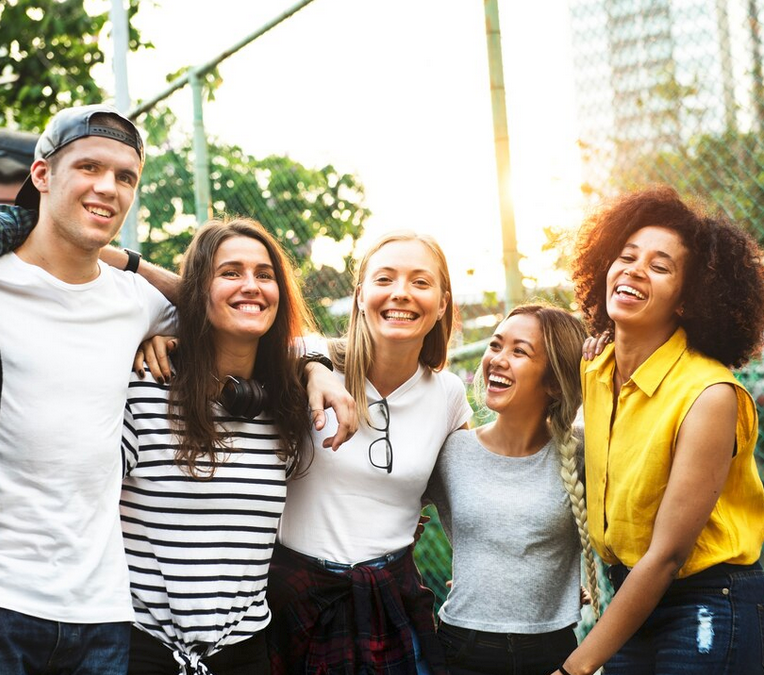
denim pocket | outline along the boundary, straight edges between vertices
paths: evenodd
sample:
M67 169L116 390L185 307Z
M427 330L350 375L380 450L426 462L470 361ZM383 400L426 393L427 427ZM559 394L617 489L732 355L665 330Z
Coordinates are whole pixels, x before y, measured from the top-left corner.
M666 593L664 597L669 600L675 597L682 603L687 596L710 597L725 597L729 596L730 590L730 584L728 583L722 586L711 586L679 588L675 588L671 587Z
M732 656L728 672L732 675L740 673L764 674L764 604L760 601L764 595L764 572L753 570L730 575L731 587L731 599L734 613L735 639Z

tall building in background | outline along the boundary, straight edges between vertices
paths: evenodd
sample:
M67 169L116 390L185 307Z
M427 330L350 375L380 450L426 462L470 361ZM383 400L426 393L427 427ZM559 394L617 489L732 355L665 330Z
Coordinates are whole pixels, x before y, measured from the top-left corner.
M636 158L663 152L682 152L700 135L723 135L728 132L745 132L762 127L762 57L758 0L570 0L571 25L581 146L585 163L584 178L596 192L608 192L607 181Z

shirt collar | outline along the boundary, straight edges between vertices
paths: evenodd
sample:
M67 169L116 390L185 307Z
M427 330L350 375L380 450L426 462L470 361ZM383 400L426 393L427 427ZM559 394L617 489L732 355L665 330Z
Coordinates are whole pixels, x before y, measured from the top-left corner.
M671 337L642 363L631 376L631 380L648 396L652 396L665 377L687 348L687 337L684 328L678 327ZM586 373L597 372L597 380L611 386L613 381L613 372L615 365L614 346L611 344L606 346L601 355L590 363L585 369Z

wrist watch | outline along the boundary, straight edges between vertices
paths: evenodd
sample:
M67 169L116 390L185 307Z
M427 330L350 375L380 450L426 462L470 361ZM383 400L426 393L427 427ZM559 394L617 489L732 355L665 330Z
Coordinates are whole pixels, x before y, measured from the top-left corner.
M124 271L135 273L137 272L142 256L141 253L130 249L124 248L123 251L128 255L128 260L126 265Z
M311 351L299 357L305 366L308 363L315 362L319 363L327 368L331 371L334 371L334 367L332 361L325 355L319 352Z

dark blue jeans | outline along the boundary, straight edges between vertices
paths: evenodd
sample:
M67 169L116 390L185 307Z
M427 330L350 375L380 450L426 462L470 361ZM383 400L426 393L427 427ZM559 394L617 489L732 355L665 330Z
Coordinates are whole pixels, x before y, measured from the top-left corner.
M517 634L491 633L457 627L441 622L438 628L438 634L446 654L446 661L450 675L548 675L554 671L578 645L572 626L548 633L534 634Z
M5 675L58 675L63 672L69 675L123 675L127 672L130 626L129 622L90 624L72 624L41 619L0 607L0 674Z
M759 566L735 566L724 564L673 583L660 603L640 629L606 665L605 675L760 675L764 674L764 573ZM617 591L625 576L625 568L618 566L610 574Z

